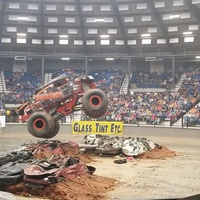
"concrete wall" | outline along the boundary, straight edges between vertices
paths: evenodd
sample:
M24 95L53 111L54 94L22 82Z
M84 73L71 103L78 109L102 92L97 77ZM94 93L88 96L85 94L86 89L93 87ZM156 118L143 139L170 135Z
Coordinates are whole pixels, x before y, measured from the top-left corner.
M154 136L158 136L173 137L192 138L200 138L200 129L182 128L163 127L143 126L125 125L124 126L124 135L126 135L140 137L145 136L143 137ZM0 131L5 131L5 133L13 133L17 134L24 133L30 134L29 133L27 129L27 125L25 124L13 124L9 123L11 124L6 124L6 126L5 130L0 129L2 130ZM58 134L61 133L72 134L72 128L70 123L68 124L61 124L60 126L60 130Z
M154 71L159 72L164 72L164 63L159 61L155 61L157 62L150 62L150 72L156 72Z
M88 70L90 71L94 70L107 69L119 69L123 71L127 72L128 68L128 60L126 59L117 60L113 61L107 61L102 59L100 60L92 61L88 60ZM75 60L63 61L60 59L51 60L47 59L44 59L44 68L47 69L62 69L67 67L69 68L81 70L85 69L85 59ZM41 70L42 64L42 59L34 59L36 58L29 60L28 58L27 63L27 71L32 71ZM0 70L13 70L13 58L0 58Z
M113 70L120 70L125 72L128 73L128 60L125 59L125 60L108 61L92 61L88 63L89 71L98 70L112 69Z
M0 58L0 68L1 72L3 70L12 70L13 68L13 59L5 58Z

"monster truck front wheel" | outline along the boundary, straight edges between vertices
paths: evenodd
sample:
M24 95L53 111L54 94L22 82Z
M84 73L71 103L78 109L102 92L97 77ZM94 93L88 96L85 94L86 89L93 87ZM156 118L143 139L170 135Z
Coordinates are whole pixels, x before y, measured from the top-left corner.
M94 118L98 118L104 115L107 109L108 105L108 99L106 95L102 90L98 89L91 89L85 93L82 99L83 111L84 109L85 114L89 116L90 117Z
M32 114L29 119L27 123L28 129L29 132L34 136L40 138L44 138L48 137L49 134L51 134L55 127L55 122L53 117L47 113L43 112L37 112L33 114Z
M58 121L55 121L55 125L53 130L51 131L53 132L49 132L47 135L46 134L44 138L49 139L50 138L54 138L52 137L56 136L59 131L60 127L60 125Z

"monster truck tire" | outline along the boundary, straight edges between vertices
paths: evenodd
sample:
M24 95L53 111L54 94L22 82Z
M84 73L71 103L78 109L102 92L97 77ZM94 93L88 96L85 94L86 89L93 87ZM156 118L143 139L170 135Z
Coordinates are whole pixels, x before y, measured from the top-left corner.
M29 119L27 123L28 129L29 132L34 136L40 138L44 138L48 137L49 134L51 134L55 127L55 122L53 117L47 113L43 112L37 112L33 114L32 114Z
M108 105L108 99L106 95L102 90L98 89L90 89L92 90L88 90L83 96L82 101L83 109L86 115L87 115L92 118L98 118L104 115L107 109Z
M47 139L52 138L57 135L58 131L59 133L60 125L58 121L55 121L55 125L53 131L48 133L44 138Z

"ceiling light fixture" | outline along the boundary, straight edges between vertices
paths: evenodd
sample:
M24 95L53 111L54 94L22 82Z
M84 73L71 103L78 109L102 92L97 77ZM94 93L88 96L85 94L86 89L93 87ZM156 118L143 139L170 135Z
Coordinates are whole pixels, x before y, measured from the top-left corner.
M194 32L183 32L183 35L190 35Z
M173 19L180 18L180 15L178 14L174 14L176 15L170 15L170 18Z
M196 56L196 59L200 59L200 56Z
M28 34L24 33L17 33L17 36L21 36L24 37Z
M106 58L107 61L113 61L115 59L113 58Z
M26 21L28 21L28 17L17 17L17 20Z
M69 60L71 59L66 57L65 59L64 57L60 59L65 60Z
M151 35L147 33L145 34L141 34L142 37L147 37L151 36Z
M101 38L109 38L109 35L100 35Z
M60 38L68 38L68 35L59 35Z
M93 21L98 22L104 22L106 21L102 18L98 18L100 19L96 19Z

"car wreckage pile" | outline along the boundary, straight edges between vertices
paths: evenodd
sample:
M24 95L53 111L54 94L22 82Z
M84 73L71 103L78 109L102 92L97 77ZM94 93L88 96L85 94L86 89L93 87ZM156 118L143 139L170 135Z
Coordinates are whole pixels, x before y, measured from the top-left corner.
M97 134L93 135L85 135L80 145L71 141L46 140L35 143L22 145L16 150L4 156L0 157L0 186L1 190L22 195L24 191L31 193L29 187L33 191L43 189L40 191L46 191L37 196L44 197L47 192L45 189L49 187L48 191L55 194L55 185L63 184L59 193L63 195L63 187L68 189L72 187L71 192L76 191L75 187L77 186L80 192L80 187L90 186L92 192L95 188L102 191L96 192L96 195L103 194L107 191L112 190L115 186L116 180L103 177L102 176L100 181L94 174L96 170L95 166L87 165L95 158L91 155L96 155L100 156L103 155L114 156L118 155L124 158L137 157L155 149L161 151L163 147L143 137L112 137L104 135ZM86 175L91 176L84 180L86 181L80 180ZM121 164L120 160L116 161L113 163ZM48 196L49 199L55 199L55 197ZM73 187L68 185L69 183L74 185ZM86 195L86 199L88 199L88 192ZM92 181L94 176L94 179L92 183L88 181ZM16 188L11 188L12 186L16 186ZM101 199L99 195L97 199ZM86 191L87 187L83 190ZM79 197L75 198L79 200ZM101 192L106 189L106 191ZM102 184L100 188L100 184ZM78 186L77 184L78 179Z
M112 137L105 135L96 134L92 135L85 135L84 139L82 141L82 145L79 147L83 147L82 151L94 154L107 155L120 155L120 154L124 156L138 156L143 154L148 151L150 151L155 148L161 149L162 147L159 145L144 137L117 137L119 136ZM84 147L85 144L85 149Z
M35 188L42 188L46 185L53 184L64 180L65 179L69 179L75 176L80 176L86 173L94 174L95 168L87 165L81 159L82 156L79 150L78 144L71 142L62 142L55 140L50 141L46 140L34 144L26 145L22 145L19 149L8 154L0 158L0 186L12 185L20 183L22 180L27 186Z

